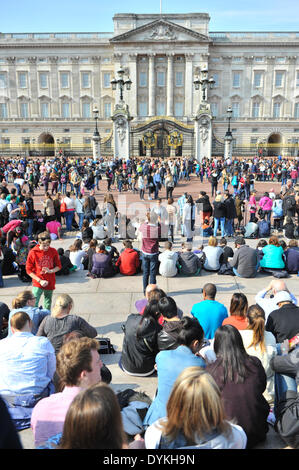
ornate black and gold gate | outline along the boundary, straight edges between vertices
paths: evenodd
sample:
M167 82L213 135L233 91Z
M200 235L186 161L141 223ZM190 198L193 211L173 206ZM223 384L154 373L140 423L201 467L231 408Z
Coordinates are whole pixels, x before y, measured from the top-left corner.
M130 152L132 156L148 156L160 158L166 158L170 156L190 156L194 155L194 126L182 123L173 118L164 118L154 117L144 123L131 128L131 147Z

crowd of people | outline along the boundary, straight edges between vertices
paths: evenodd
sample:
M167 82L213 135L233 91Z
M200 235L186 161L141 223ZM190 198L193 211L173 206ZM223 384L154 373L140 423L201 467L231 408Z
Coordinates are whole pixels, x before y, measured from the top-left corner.
M188 159L171 159L165 162L131 159L124 161L62 158L31 160L21 158L0 164L1 287L5 286L5 275L16 274L21 282L31 284L14 298L12 308L0 302L0 411L1 419L0 448L22 448L17 431L31 427L37 449L215 449L250 449L264 442L271 424L290 447L298 448L297 348L299 329L299 310L296 293L290 292L282 279L299 272L298 222L299 214L299 190L297 180L298 161L279 159L271 164L265 159L226 161L219 159L197 163ZM123 373L137 377L157 377L157 391L154 397L132 391L115 393L109 385L113 380L111 372L102 362L98 331L82 317L73 313L74 302L70 295L61 294L53 301L57 276L66 276L80 269L90 278L142 275L144 297L135 302L136 312L129 315L122 327L124 336L119 366ZM249 305L245 294L234 292L228 306L217 300L217 285L207 282L190 312L179 310L175 300L157 286L157 277L200 276L202 272L252 278L260 271L274 277L267 287L256 294L255 303ZM112 191L131 192L153 201L145 213L129 218L118 209ZM212 201L206 191L200 191L197 199L187 192L175 200L175 194L181 180L189 180L191 175L210 181ZM257 200L253 181L271 181L281 181L281 192L270 190ZM56 249L51 244L65 239L65 232L72 237L69 247ZM107 191L100 201L95 195L103 178L107 183ZM45 195L37 207L34 195L42 183ZM201 243L194 245L196 233L202 237ZM234 237L234 247L227 245L230 237ZM179 235L180 248L173 249ZM256 239L254 248L247 241ZM165 204L160 194L165 190ZM122 240L122 248L114 246Z

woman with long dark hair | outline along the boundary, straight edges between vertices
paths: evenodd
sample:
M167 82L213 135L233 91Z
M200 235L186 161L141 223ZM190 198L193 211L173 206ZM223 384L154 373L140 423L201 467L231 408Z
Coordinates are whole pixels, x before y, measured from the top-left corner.
M216 330L214 342L214 350L216 357L216 361L208 365L206 369L212 376L215 380L221 392L224 403L225 412L228 420L232 420L243 428L247 436L247 448L251 448L265 440L268 429L267 419L270 409L269 405L263 395L267 384L267 377L263 366L261 362L257 357L248 355L244 347L242 338L240 332L233 325L224 325Z

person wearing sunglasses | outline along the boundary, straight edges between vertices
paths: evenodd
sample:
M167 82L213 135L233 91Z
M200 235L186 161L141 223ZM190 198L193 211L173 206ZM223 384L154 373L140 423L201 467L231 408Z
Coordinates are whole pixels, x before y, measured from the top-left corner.
M34 248L29 251L26 264L26 273L32 278L33 286L32 291L36 299L35 305L38 306L42 293L44 296L44 308L49 310L51 309L52 297L55 286L56 278L55 273L61 269L61 265L60 258L56 249L50 246L51 242L50 236L48 232L41 232L38 237L38 243Z

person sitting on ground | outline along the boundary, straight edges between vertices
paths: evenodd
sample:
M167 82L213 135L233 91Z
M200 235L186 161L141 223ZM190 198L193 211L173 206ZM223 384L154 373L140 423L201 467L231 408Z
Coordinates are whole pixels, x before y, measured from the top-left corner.
M262 239L260 239L257 244L256 246L256 250L258 259L259 262L261 260L263 256L263 252L262 249L268 244L266 240Z
M216 355L216 361L208 364L206 368L207 372L211 374L221 391L226 417L230 420L234 419L234 422L243 428L247 436L247 444L246 448L252 448L265 440L268 429L267 419L270 409L269 405L263 395L266 388L267 380L266 374L263 366L260 360L254 356L248 355L244 347L241 335L237 328L232 325L227 324L220 327L215 333L214 346L214 351Z
M244 237L237 237L235 241L235 245L236 249L233 258L230 262L230 264L232 267L235 275L244 278L252 278L256 276L259 264L258 258L256 250L246 245Z
M62 228L61 223L56 220L51 220L53 221L49 221L46 225L46 230L49 233L52 240L56 240L58 238L60 241L62 238Z
M119 365L123 371L130 375L137 376L151 376L155 371L155 359L158 352L157 338L158 332L162 329L158 322L158 318L160 314L158 310L158 302L156 300L148 302L141 317L140 314L130 314L124 326L123 325L124 336L121 359Z
M240 426L226 420L221 393L212 376L199 367L188 367L180 373L175 382L169 398L165 417L154 422L145 432L145 445L147 449L245 449L247 441L246 434Z
M268 245L262 249L263 255L262 259L260 261L260 266L263 271L269 269L274 270L283 270L285 267L285 263L283 255L284 253L283 248L280 246L279 241L277 236L271 236Z
M105 249L107 253L111 254L112 259L113 261L118 259L119 255L119 253L116 247L112 245L112 238L107 238L103 240L103 244L105 245Z
M286 291L279 291L274 297L273 302L275 302L278 308L270 313L267 319L266 326L266 330L271 332L274 336L277 343L281 343L287 339L293 338L299 331L299 307L293 303L291 295Z
M203 288L203 300L199 302L194 304L191 309L191 315L195 317L203 328L205 339L213 339L216 331L218 327L222 325L224 319L228 317L227 308L221 303L215 300L217 291L216 285L211 283L206 283Z
M83 260L87 257L87 253L86 251L82 249L82 240L80 239L75 239L73 243L69 248L69 257L72 264L78 268L75 269L79 270L83 270L84 269Z
M287 270L289 274L298 274L299 272L299 252L298 241L294 239L293 239L289 241L287 250L285 251L286 263L286 270Z
M35 446L39 446L48 439L53 436L62 431L67 411L72 401L77 394L84 389L101 381L101 372L102 362L98 350L98 342L94 339L83 337L82 338L70 340L63 345L57 355L57 372L60 380L63 385L61 392L55 393L50 396L39 401L33 411L31 419L31 427L34 437Z
M129 240L124 240L123 244L125 248L121 253L119 257L116 262L116 266L120 268L119 269L120 273L124 275L130 276L134 275L139 272L140 268L140 261L138 252L135 250L133 248L132 242Z
M46 336L51 342L57 354L62 345L64 335L72 331L77 330L81 331L86 337L93 338L97 336L97 330L81 317L70 313L74 305L73 300L68 294L60 294L56 299L55 303L50 316L45 317L41 323L37 332L37 336Z
M70 260L69 256L66 256L63 248L61 247L57 249L62 267L61 270L56 273L56 275L67 275L76 270L77 268Z
M102 215L98 215L96 219L94 219L90 225L91 228L93 232L93 239L100 240L102 240L106 238L107 236L107 232L104 226L103 219Z
M167 240L164 244L164 248L165 248L164 252L159 254L159 259L160 263L159 270L160 275L164 277L175 277L178 271L177 267L178 257L178 253L173 251L172 250L172 242L168 241Z
M138 300L135 303L136 310L140 313L142 313L146 305L148 304L148 300L150 292L151 292L158 289L158 285L156 284L148 284L145 291L145 298Z
M267 384L264 397L272 408L274 405L275 390L274 388L274 372L270 363L273 357L277 355L276 339L271 332L265 330L265 312L258 304L249 306L247 313L248 325L248 329L244 330L240 330L240 332L246 352L250 355L255 356L259 358L265 370L267 377Z
M220 239L219 243L219 247L222 248L223 252L223 254L222 263L225 264L228 262L228 258L233 258L234 254L233 250L231 247L227 246L227 241L224 237Z
M6 246L6 237L2 237L1 240L1 250L3 255L2 270L2 275L4 276L9 275L16 274L18 269L17 263L15 262L16 258L16 256L14 252L10 247Z
M202 267L202 261L197 255L192 252L192 244L183 242L181 246L182 246L182 250L179 252L178 256L179 274L183 276L196 276L200 274Z
M277 304L275 300L275 297L278 292L285 291L289 293L294 304L297 305L297 300L295 296L291 293L287 287L285 282L281 279L273 279L266 288L258 292L255 298L255 302L264 310L266 320L271 312L278 309ZM266 295L269 293L270 295L267 299Z
M152 424L157 420L166 416L166 406L174 384L178 376L185 368L195 366L205 368L206 364L204 360L200 355L200 350L203 344L204 338L204 333L202 328L198 321L194 318L186 317L182 317L182 328L179 334L178 341L179 346L175 349L160 351L156 357L156 365L158 377L158 382L157 393L145 416L143 423L146 427Z
M115 267L112 262L111 254L106 251L106 246L102 243L96 247L96 251L92 258L92 268L90 273L90 277L95 278L108 278L114 276L117 272Z
M89 244L88 248L86 248L86 251L87 255L83 260L83 262L84 270L88 270L88 272L87 276L89 276L91 272L92 266L92 258L93 256L96 252L96 248L98 244L98 241L93 239L92 239Z
M247 329L248 325L247 313L248 307L248 301L246 296L242 293L234 293L231 299L229 311L229 316L223 321L222 325L232 325L239 330Z
M0 396L0 449L23 449L23 447L18 433L11 418L6 405L2 398Z
M181 319L178 315L178 311L176 303L173 298L165 296L160 299L158 303L158 310L162 318L163 318L162 329L158 334L158 347L159 351L164 350L174 349L179 346L178 341L178 337L180 332L182 328L182 324Z
M251 239L254 238L254 239L258 238L258 230L259 232L258 220L255 216L251 221L246 224L245 229L244 237L247 238Z
M39 326L43 319L51 313L50 310L35 306L35 297L31 290L24 290L15 297L12 302L12 309L9 314L8 332L8 336L12 336L12 332L10 326L10 320L13 315L17 312L22 311L28 314L32 323L31 333L34 335L37 333Z
M56 360L53 346L47 338L41 338L32 334L32 322L28 314L22 311L17 311L10 319L10 327L13 334L9 337L5 338L0 341L0 393L8 408L9 412L17 430L24 429L30 427L30 421L33 408L40 399L54 392L54 387L52 381L56 367Z
M220 268L221 263L222 265L223 255L223 250L221 247L217 246L218 244L217 238L213 236L211 236L208 241L208 245L204 247L203 252L205 253L206 259L203 268L207 271L218 271Z
M9 316L10 310L8 306L5 302L0 302L0 340L6 337L7 337L8 333Z
M80 232L83 243L90 243L90 242L93 238L93 231L91 227L89 225L89 221L86 219L84 219L82 225L81 232Z

